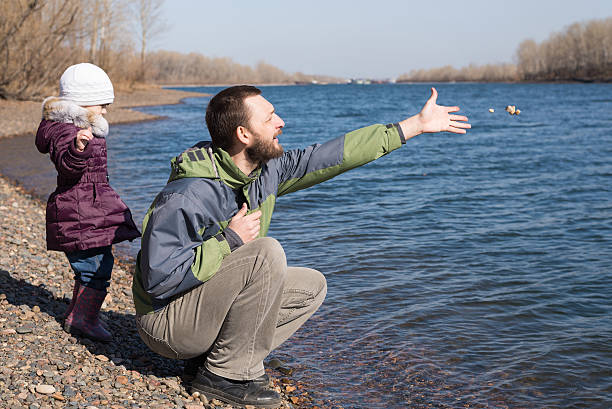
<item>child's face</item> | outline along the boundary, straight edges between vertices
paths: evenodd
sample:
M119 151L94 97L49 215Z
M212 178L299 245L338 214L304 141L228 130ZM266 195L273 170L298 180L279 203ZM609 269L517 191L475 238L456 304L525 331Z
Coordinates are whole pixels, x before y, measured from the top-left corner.
M93 114L96 115L104 115L108 112L107 111L106 109L109 104L103 104L105 105L101 105L85 106L83 107Z

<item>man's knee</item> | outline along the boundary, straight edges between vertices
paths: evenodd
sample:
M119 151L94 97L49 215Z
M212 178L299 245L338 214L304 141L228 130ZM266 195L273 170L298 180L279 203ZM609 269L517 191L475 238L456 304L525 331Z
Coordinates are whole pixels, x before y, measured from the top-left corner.
M316 291L315 294L315 301L318 301L319 305L323 302L327 293L327 284L325 276L321 272L314 270L317 274L314 274L313 280L313 284Z
M253 243L260 247L260 251L272 262L283 264L286 269L286 258L284 250L280 243L276 239L269 237L264 237L256 239Z
M315 309L323 303L327 292L327 285L325 276L319 271L313 269L300 267L289 267L289 276L284 289L287 306L294 307L303 307L307 305L315 306Z
M253 239L253 243L258 245L266 251L275 252L281 252L284 256L284 250L279 242L275 239L271 237L261 237L254 240Z
M259 254L265 259L262 264L276 277L274 278L283 282L286 275L287 267L286 256L283 248L279 242L276 239L268 237L262 237L253 241L252 244L259 247Z

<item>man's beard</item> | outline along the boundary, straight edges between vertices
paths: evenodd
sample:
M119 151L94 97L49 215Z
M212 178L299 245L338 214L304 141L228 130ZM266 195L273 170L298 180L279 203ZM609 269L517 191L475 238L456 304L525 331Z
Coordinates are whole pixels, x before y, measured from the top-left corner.
M284 151L283 147L280 144L276 145L274 139L266 141L258 135L256 135L255 143L250 147L246 148L246 153L249 159L254 163L262 164L266 162L271 159L277 158L283 155ZM283 131L279 131L275 136L279 136Z

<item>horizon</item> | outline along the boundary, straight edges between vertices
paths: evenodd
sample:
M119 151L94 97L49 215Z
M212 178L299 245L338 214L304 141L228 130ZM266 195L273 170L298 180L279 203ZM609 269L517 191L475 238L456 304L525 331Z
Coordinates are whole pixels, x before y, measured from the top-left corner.
M274 0L269 1L264 5L232 1L223 3L178 0L164 3L160 14L169 27L152 42L150 51L165 50L185 53L196 52L208 57L229 58L236 63L253 66L262 61L289 73L332 76L342 78L393 79L412 70L437 68L448 65L459 68L471 65L514 63L516 50L522 41L532 39L539 43L572 24L612 16L612 4L607 0L587 0L589 7L575 7L575 2L546 0L539 2L516 0L506 3L477 0L461 5L445 0L434 3L424 2L410 4L389 0L376 2L378 10L393 10L393 13L372 17L372 13L368 13L369 4L362 0L351 2L324 2L317 0L309 3L308 8ZM440 16L437 12L442 9L451 10ZM426 36L433 39L425 43Z

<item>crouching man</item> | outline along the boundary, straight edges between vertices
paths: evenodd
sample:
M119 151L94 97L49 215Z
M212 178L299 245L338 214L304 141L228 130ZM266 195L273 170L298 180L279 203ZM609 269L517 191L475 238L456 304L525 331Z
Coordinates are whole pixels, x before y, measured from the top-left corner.
M354 131L325 143L285 152L278 141L285 123L257 88L250 86L236 86L225 89L211 99L206 112L206 122L213 142L201 142L171 160L172 170L169 181L153 202L143 221L142 248L138 255L133 287L138 331L144 342L155 352L166 357L186 360L186 376L193 376L192 388L214 398L239 406L276 407L282 403L277 393L269 388L263 362L270 352L287 340L320 306L326 296L326 280L320 272L309 268L287 266L284 250L275 239L266 237L277 197L309 187L378 158L402 146L408 139L421 133L445 131L463 133L470 127L466 117L451 114L460 108L437 106L435 89L420 113L396 124L374 125Z

